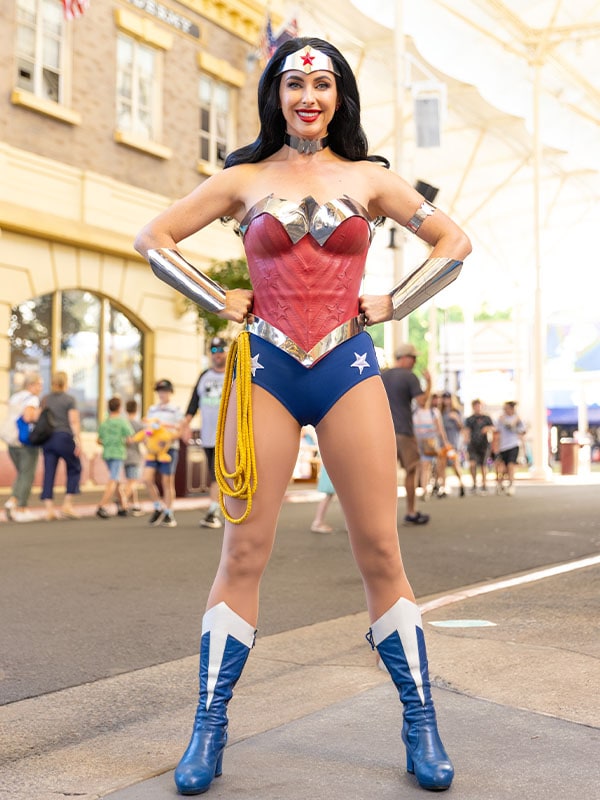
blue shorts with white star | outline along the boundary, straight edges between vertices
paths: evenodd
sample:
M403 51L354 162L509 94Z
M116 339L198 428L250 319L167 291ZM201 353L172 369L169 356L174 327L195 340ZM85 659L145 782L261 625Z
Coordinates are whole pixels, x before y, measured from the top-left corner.
M279 400L301 425L317 425L337 401L341 397L356 384L380 373L372 339L368 333L363 331L339 345L310 368L304 367L295 359L269 342L250 333L250 343L253 365L253 383L263 388Z

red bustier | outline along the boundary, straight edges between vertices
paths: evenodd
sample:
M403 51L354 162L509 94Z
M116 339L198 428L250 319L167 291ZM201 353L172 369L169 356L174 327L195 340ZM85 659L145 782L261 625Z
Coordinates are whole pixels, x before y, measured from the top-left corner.
M243 238L254 294L253 313L279 329L307 351L335 328L358 314L358 298L374 224L363 207L346 197L320 206L310 197L297 204L270 196L252 207L238 228Z

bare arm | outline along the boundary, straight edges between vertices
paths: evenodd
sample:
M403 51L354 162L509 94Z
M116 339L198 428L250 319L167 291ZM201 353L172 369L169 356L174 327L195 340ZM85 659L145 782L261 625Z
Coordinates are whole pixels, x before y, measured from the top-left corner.
M417 280L407 287L407 291L415 296L415 289L424 288L421 299L413 306L409 304L406 313L431 296L456 277L463 260L471 251L471 242L463 230L437 207L431 214L421 214L422 220L418 218L416 235L430 245L432 249L426 262L419 267L421 271ZM368 208L371 214L389 217L404 227L414 219L424 203L424 198L399 176L382 169L372 171L370 186L374 198ZM390 295L364 295L359 299L360 309L370 324L401 318L404 314L398 312L397 303ZM410 275L418 275L416 271Z
M234 216L239 213L243 205L235 184L235 168L222 172L207 179L186 196L178 200L145 225L136 236L133 247L146 259L149 249L166 248L175 248L179 242L197 232L219 218L225 216Z
M178 243L221 217L239 215L244 208L239 191L241 182L239 172L232 168L209 178L188 195L177 201L142 228L135 238L134 248L148 260L150 251L165 251L164 263L173 270L174 280L166 281L177 288L177 260L181 255L177 248ZM207 306L222 318L242 322L251 308L253 295L249 290L237 289L230 291L223 289L217 309ZM202 287L210 286L206 281L212 282L206 275L192 266L187 276L188 285L192 287L196 278L202 296Z
M436 422L436 426L441 440L443 442L444 446L449 447L449 441L448 441L441 414L438 409L433 409L433 415Z
M41 408L38 406L29 405L24 408L22 416L25 422L30 423L37 421L41 412Z
M75 444L75 452L78 456L80 449L80 414L77 408L70 408L68 411L68 419Z

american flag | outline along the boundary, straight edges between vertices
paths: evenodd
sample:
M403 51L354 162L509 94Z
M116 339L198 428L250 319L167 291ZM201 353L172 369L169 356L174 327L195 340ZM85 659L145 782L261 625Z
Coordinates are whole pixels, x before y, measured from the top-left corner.
M275 38L273 34L272 24L270 14L268 14L265 26L262 33L259 47L262 60L266 63L272 56L276 49Z
M298 25L295 18L286 23L277 36L274 35L272 25L270 14L268 13L266 23L261 38L259 46L261 60L265 63L269 60L279 46L290 39L298 37Z
M62 0L65 19L70 20L82 16L89 6L90 0Z

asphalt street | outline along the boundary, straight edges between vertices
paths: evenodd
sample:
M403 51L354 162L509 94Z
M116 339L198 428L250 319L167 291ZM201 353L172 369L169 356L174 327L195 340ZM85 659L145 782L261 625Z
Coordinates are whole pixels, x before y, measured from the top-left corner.
M7 703L187 656L197 653L201 616L219 557L222 531L199 528L200 510L177 510L178 528L149 528L148 517L102 520L91 517L52 523L0 524L0 599L2 610L2 674L0 703ZM433 518L427 526L407 527L401 524L403 502L399 502L400 538L405 565L417 599L545 565L574 559L600 551L600 500L597 486L523 486L515 497L497 496L433 499L425 506ZM362 584L351 555L339 505L335 503L328 518L336 529L329 536L308 531L314 512L314 502L284 503L275 548L261 587L260 635L268 635L363 611L365 607ZM295 499L314 498L314 493L295 488Z
M121 785L113 800L174 797L169 774L186 735L193 701L201 614L219 556L222 532L198 527L205 499L179 500L176 529L149 528L148 517L102 520L93 517L94 496L82 496L82 520L0 525L0 602L2 606L0 672L0 727L4 729L0 760L0 796L37 800L69 794L100 799ZM518 715L526 709L568 726L553 733L574 749L568 771L558 769L559 751L543 753L554 797L595 796L581 791L591 776L584 774L574 795L564 777L582 768L581 759L598 744L598 628L600 568L595 564L500 591L480 593L491 582L598 555L600 549L599 484L565 480L550 484L522 482L515 496L455 496L429 501L430 525L399 528L403 557L418 600L427 608L427 634L441 710L450 716L452 729L464 719L485 719L485 707L457 705L455 696L492 705L486 710L513 709L508 727L524 723ZM283 506L275 549L262 586L257 650L244 674L231 748L259 748L267 760L303 729L308 738L303 757L283 778L283 785L310 762L310 740L323 723L343 726L367 701L362 693L381 692L385 680L362 636L368 627L360 578L353 562L339 506L333 505L328 518L335 528L332 534L314 534L308 531L318 496L309 488L294 486ZM214 790L213 796L366 798L367 793L344 794L350 765L331 765L331 788L326 792L270 790L259 780L255 792ZM454 795L463 798L537 797L536 792L518 795L481 791ZM486 627L456 625L462 615L469 620L494 620ZM290 663L299 680L290 698ZM114 767L111 775L102 772L107 761ZM341 737L348 754L350 745L346 732ZM36 713L51 724L38 725ZM399 522L403 515L403 499L399 499ZM276 702L280 690L286 702Z

